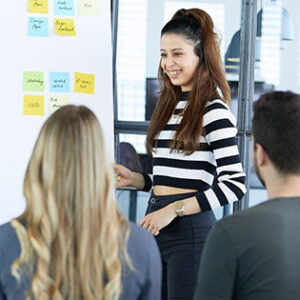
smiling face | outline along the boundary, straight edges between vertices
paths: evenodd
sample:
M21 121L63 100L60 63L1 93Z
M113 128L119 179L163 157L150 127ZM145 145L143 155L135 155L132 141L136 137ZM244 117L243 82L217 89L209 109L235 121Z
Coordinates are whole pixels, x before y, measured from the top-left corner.
M196 70L199 64L200 59L194 52L194 46L189 42L181 35L175 34L164 34L161 39L161 66L162 68L170 79L173 85L181 87L182 91L190 91L192 87L193 77Z

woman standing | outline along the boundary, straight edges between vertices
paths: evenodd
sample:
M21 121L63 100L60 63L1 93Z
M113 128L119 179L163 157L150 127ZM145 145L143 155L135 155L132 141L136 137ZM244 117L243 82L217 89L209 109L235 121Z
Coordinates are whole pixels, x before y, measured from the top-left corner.
M161 290L161 265L159 251L153 237L145 230L128 222L119 209L114 196L115 184L111 163L106 152L102 130L96 116L87 107L69 105L57 110L45 123L36 142L25 176L24 185L24 194L27 205L24 214L10 223L0 226L0 300L31 299L46 299L133 300L142 299L151 300L160 298Z
M159 68L159 78L162 84L161 93L148 130L147 141L147 150L153 157L153 190L145 216L139 224L155 235L161 252L163 264L163 299L192 299L195 288L201 251L209 230L216 220L212 209L240 200L245 192L245 179L235 138L237 133L235 118L229 110L227 104L230 100L230 91L225 75L220 55L219 46L211 17L201 9L180 9L163 28L161 32L161 60ZM151 190L151 181L148 175L132 172L120 165L115 165L115 171L120 177L118 187L130 185L142 190Z

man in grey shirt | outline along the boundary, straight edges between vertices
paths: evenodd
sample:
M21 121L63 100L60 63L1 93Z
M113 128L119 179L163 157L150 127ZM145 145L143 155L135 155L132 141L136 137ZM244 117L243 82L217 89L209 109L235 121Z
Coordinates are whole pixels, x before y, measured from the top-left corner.
M300 241L299 237L300 227L300 95L289 92L272 92L262 96L254 105L253 130L253 150L252 154L257 173L267 189L269 200L259 205L233 215L218 222L209 234L202 256L197 288L194 299L208 300L233 299L253 300L300 299Z

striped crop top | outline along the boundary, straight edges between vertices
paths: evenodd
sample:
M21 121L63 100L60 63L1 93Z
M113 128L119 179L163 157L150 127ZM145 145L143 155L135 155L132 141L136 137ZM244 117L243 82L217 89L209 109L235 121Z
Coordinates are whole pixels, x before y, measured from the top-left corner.
M153 185L162 185L181 188L194 189L198 191L195 195L202 211L210 210L241 199L246 191L244 183L245 177L239 155L236 139L237 130L235 118L226 105L221 99L214 99L208 103L203 117L204 135L199 138L201 148L190 155L187 155L182 152L174 151L170 152L169 143L174 137L176 126L181 122L182 116L175 118L172 115L165 128L157 135L157 146L152 154L153 156ZM188 103L188 92L183 92L180 97L175 110L175 114L184 109Z

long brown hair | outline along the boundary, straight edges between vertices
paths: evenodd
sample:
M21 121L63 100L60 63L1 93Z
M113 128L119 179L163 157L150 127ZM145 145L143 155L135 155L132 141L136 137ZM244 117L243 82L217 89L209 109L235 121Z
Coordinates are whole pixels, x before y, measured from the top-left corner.
M199 138L203 130L203 116L205 111L205 107L208 101L217 98L223 99L226 103L230 103L230 89L225 74L220 54L220 50L218 37L214 30L214 25L210 16L204 11L200 9L195 8L187 10L183 9L178 10L167 24L163 28L161 32L161 37L165 34L178 34L194 45L194 53L200 57L198 66L193 77L193 87L189 94L188 104L181 122L177 129L174 141L170 145L172 149L183 150L187 154L191 154L199 148ZM161 84L161 92L148 129L147 142L147 149L150 154L154 150L156 137L166 124L174 111L181 92L181 88L172 84L169 78L163 71L161 65L159 65L158 78ZM223 96L218 92L219 88Z
M118 299L122 290L121 279L122 261L126 265L131 266L127 251L127 243L129 232L129 224L119 209L115 199L114 180L111 163L106 152L102 130L96 116L87 107L69 105L60 109L48 118L41 130L28 165L24 181L24 193L27 205L24 214L11 222L17 232L21 247L21 256L13 263L12 272L19 279L26 271L30 271L32 276L32 284L27 296L28 300L33 296L37 299Z

